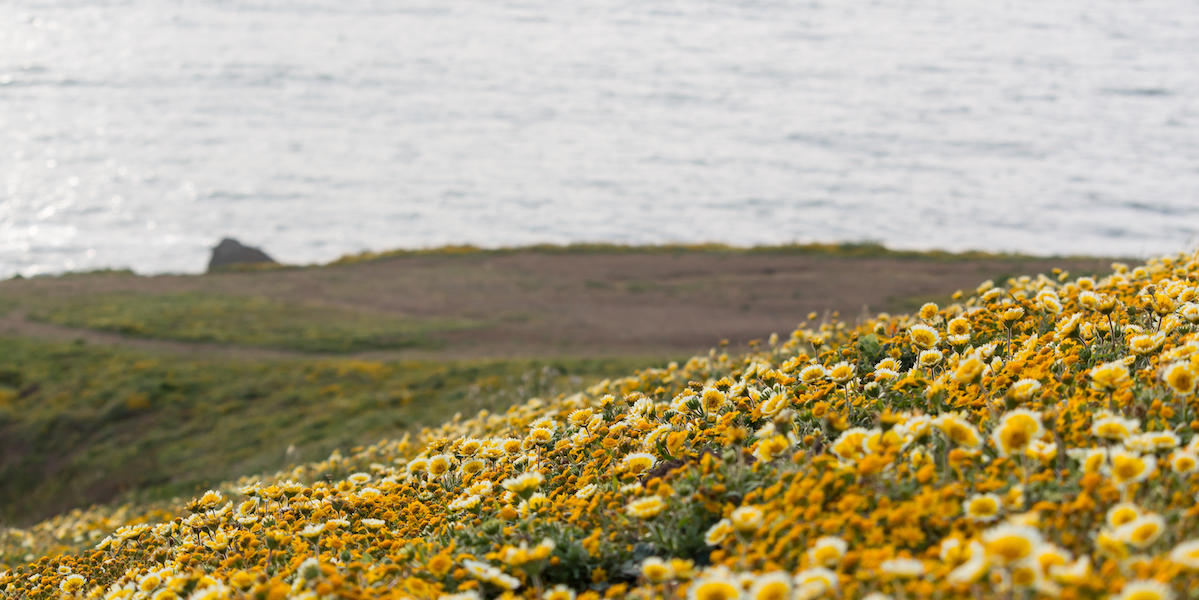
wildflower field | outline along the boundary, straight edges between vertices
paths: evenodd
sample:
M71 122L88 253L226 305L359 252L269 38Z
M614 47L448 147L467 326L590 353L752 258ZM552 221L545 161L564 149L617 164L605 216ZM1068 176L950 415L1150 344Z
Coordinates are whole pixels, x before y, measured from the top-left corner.
M246 478L173 505L108 507L70 513L30 527L0 531L0 593L10 598L562 598L686 597L706 600L800 598L1114 598L1143 600L1199 597L1199 396L1199 257L1199 253L1154 259L1134 268L1118 263L1102 277L1073 277L1063 272L991 282L908 316L880 315L857 324L816 321L736 356L716 352L599 383L572 395L531 399L500 414L487 413L263 477Z

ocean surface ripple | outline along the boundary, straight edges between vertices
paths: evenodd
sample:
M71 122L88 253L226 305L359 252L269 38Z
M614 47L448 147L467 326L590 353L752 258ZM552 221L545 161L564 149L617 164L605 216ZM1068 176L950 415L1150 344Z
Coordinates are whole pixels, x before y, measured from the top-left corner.
M1199 245L1199 6L1192 0L931 1L647 0L9 0L0 4L0 276L122 266L149 273L202 271L209 247L226 234L263 248L285 262L316 262L367 249L470 243L487 246L584 241L639 243L715 241L740 245L869 239L897 247L1141 256Z

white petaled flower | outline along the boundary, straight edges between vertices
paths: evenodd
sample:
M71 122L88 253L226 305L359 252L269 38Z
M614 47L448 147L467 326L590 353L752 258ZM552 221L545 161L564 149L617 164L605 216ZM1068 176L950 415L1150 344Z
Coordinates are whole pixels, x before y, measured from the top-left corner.
M1091 379L1091 386L1095 389L1102 392L1111 392L1130 381L1131 379L1128 368L1123 361L1118 360L1113 362L1104 363L1094 367L1088 372Z
M543 600L575 600L577 594L570 588L563 584L559 584L554 587L545 591L542 596Z
M1094 418L1091 430L1093 436L1116 440L1123 440L1139 431L1140 424L1139 420L1127 418L1103 412Z
M1037 302L1041 309L1048 313L1056 315L1062 313L1063 307L1058 296L1051 291L1044 291L1037 295Z
M829 368L827 372L828 377L835 383L840 384L844 384L853 378L855 371L854 367L847 362L842 361Z
M653 454L641 452L627 454L621 462L621 467L626 470L635 473L646 471L653 467L656 462L656 458Z
M940 335L937 330L927 325L921 324L917 324L910 326L908 331L910 341L919 348L924 349L930 349L936 346L940 341Z
M463 567L469 575L480 580L486 580L491 572L495 568L488 564L478 561L468 559L463 562Z
M981 554L971 558L950 572L946 577L946 581L955 585L962 585L971 584L981 579L989 570L990 562Z
M505 479L501 485L507 490L518 494L532 490L541 485L544 481L544 477L539 471L529 471L514 477Z
M991 493L986 493L973 496L966 499L963 503L963 511L968 518L977 522L988 522L996 520L1000 515L1002 508L1002 501L998 495Z
M818 566L828 567L838 563L848 550L848 544L844 539L834 536L826 536L818 539L815 543L808 551L809 558L812 563Z
M301 537L310 538L315 538L325 531L326 527L326 523L315 523L305 526L300 532Z
M883 572L894 577L909 578L919 577L924 574L925 570L923 563L919 560L910 558L896 558L883 561L878 568Z
M821 567L812 567L801 571L795 574L793 578L795 585L803 589L813 590L817 592L836 591L839 586L839 581L837 573L827 568Z
M521 585L520 579L497 570L488 581L506 590L511 591L518 589Z
M653 518L662 512L666 506L665 502L658 496L648 496L632 500L626 507L626 513L631 516L644 519Z
M1001 566L1011 565L1022 562L1032 556L1035 550L1043 541L1041 534L1035 527L1005 523L996 526L983 532L982 541L986 557L992 562Z
M1152 452L1155 448L1155 444L1151 433L1143 433L1131 435L1123 440L1123 445L1125 449L1135 452L1141 453Z
M1013 399L1020 401L1027 401L1040 391L1042 384L1037 380L1025 378L1018 381L1010 388L1009 393Z
M1161 375L1162 381L1166 383L1169 388L1177 394L1185 396L1195 392L1199 378L1199 374L1189 362L1183 362L1179 361L1169 365L1162 370Z
M827 377L827 370L821 365L809 365L800 371L800 380L805 383L814 383Z
M1098 310L1100 297L1095 292L1088 290L1079 293L1078 300L1079 305L1089 310Z
M1148 441L1151 445L1153 450L1169 450L1178 447L1181 441L1177 434L1171 431L1155 431L1146 433Z
M1139 549L1145 549L1159 539L1165 530L1165 521L1159 514L1141 515L1133 520L1120 526L1115 533L1118 539Z
M1134 580L1125 584L1121 592L1118 596L1113 596L1114 600L1173 600L1174 593L1170 586L1155 580Z
M720 520L709 528L705 534L705 541L707 545L715 546L720 544L732 534L734 530L731 521L726 518Z
M1122 502L1111 507L1107 512L1105 518L1107 525L1112 528L1117 528L1135 520L1143 514L1139 507L1135 504L1128 502Z
M736 530L747 533L760 529L763 524L764 518L764 514L762 510L756 506L747 505L736 508L731 514L729 519Z
M1178 474L1187 474L1196 472L1199 468L1199 455L1193 452L1187 451L1179 451L1170 456L1169 463L1171 468Z
M482 600L482 596L476 590L469 590L464 592L459 592L440 596L439 600Z
M476 508L481 503L481 499L480 495L470 494L458 498L448 504L448 509L455 511L470 510Z
M1199 539L1192 539L1178 544L1171 552L1169 556L1171 561L1187 569L1194 571L1199 571Z
M83 586L86 584L86 580L82 575L76 574L70 574L61 581L59 586L61 591L68 594L74 594L82 590Z
M886 368L879 368L874 371L874 376L875 382L887 382L898 378L898 373L894 370Z
M1142 355L1151 353L1161 348L1165 340L1164 334L1160 333L1149 335L1147 334L1131 336L1128 342L1130 350L1136 354Z
M944 354L940 351L935 349L922 350L918 356L918 362L922 367L929 368L934 367L942 362Z
M1109 463L1105 466L1105 470L1112 478L1114 483L1121 486L1146 480L1156 471L1156 457L1152 455L1142 455L1119 448L1113 448L1109 455Z
M692 600L723 599L733 600L739 598L742 592L742 585L732 574L723 569L710 568L706 570L700 578L690 584L688 598Z
M748 594L749 600L770 600L790 597L792 589L792 582L791 577L788 573L780 571L772 571L754 577Z
M1180 316L1189 322L1193 324L1199 323L1199 304L1192 302L1188 302L1180 307L1179 312Z
M670 563L658 557L648 557L642 561L641 568L641 574L650 581L655 583L659 583L671 578L674 574L672 569Z
M769 395L761 405L760 409L763 415L767 417L773 417L789 406L790 400L786 392Z

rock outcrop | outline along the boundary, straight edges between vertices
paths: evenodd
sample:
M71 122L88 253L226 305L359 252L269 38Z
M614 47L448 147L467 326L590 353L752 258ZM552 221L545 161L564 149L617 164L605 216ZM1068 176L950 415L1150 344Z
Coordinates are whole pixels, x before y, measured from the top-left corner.
M214 247L208 267L208 272L239 265L277 262L259 248L244 245L232 238L224 238L218 245Z

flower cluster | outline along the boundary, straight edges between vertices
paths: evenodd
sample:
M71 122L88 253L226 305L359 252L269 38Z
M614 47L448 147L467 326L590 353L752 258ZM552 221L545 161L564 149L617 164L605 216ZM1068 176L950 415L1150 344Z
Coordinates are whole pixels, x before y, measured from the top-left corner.
M383 443L270 477L241 482L178 505L179 517L125 523L87 549L53 552L0 573L0 593L23 598L485 598L959 598L998 597L1171 599L1199 590L1199 286L1199 254L1157 258L1133 269L1119 263L1106 276L1073 278L1062 272L982 285L944 307L928 303L911 317L878 316L854 326L836 321L803 328L735 357L717 352L599 384L581 393L452 421L413 440Z

